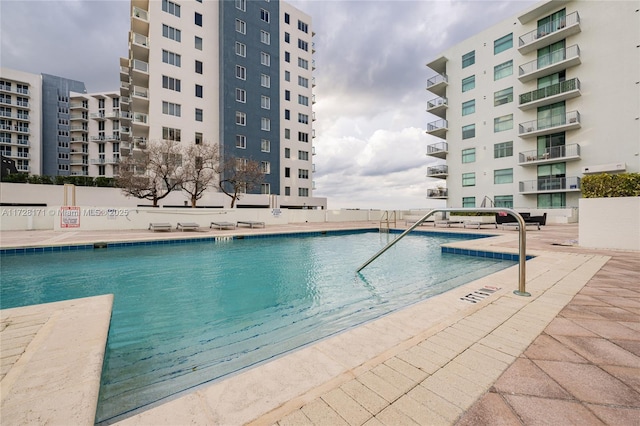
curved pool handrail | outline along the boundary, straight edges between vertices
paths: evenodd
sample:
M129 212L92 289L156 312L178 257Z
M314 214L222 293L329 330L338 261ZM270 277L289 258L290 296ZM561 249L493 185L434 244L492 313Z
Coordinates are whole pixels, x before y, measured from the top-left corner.
M405 231L397 238L390 242L359 267L355 272L358 273L394 245L406 235L418 226L422 224L425 220L435 213L440 212L491 212L496 213L505 212L513 217L517 220L519 227L519 283L518 290L514 290L514 294L522 296L530 296L530 293L526 292L526 268L525 264L526 258L526 226L524 220L520 214L514 210L509 208L442 208L431 210L425 215Z

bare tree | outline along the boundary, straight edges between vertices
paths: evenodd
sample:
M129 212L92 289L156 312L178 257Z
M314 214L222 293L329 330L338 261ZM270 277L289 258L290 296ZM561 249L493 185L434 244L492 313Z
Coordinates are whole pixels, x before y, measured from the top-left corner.
M209 144L205 145L200 144L198 145L189 145L184 152L181 174L182 188L189 196L191 207L195 208L197 200L201 199L204 194L205 190L214 185L218 179L218 171L220 158L219 153L218 146Z
M221 165L219 187L225 194L231 198L231 208L234 208L236 201L240 198L242 193L248 192L259 186L263 182L265 174L259 162L229 155Z
M181 169L182 157L179 144L174 141L165 140L161 142L149 143L145 150L134 150L131 155L124 157L120 163L120 174L116 181L116 185L121 188L125 195L152 201L154 207L158 207L158 201L164 198L175 189L179 189L182 183L181 178Z

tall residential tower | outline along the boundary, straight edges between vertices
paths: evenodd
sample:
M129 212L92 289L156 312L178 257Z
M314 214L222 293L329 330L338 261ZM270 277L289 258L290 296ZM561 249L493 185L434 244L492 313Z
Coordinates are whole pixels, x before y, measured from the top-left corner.
M218 144L223 156L258 161L265 173L264 184L254 192L265 194L268 205L280 207L325 206L326 200L313 198L313 130L312 93L313 47L310 17L286 3L277 1L209 1L131 0L131 30L129 36L129 58L121 58L121 110L128 112L131 118L130 135L119 145L124 156L136 149L144 149L149 141L174 140L184 144Z
M448 207L476 207L493 203L497 206L534 209L577 208L582 176L591 173L640 172L640 32L640 14L637 2L619 1L545 1L448 49L426 65L437 74L427 80L427 90L432 93L426 110L435 116L428 122L427 133L441 140L428 146L427 155L446 160L446 164L430 167L428 176L446 180L446 188L429 189L429 198L446 198Z

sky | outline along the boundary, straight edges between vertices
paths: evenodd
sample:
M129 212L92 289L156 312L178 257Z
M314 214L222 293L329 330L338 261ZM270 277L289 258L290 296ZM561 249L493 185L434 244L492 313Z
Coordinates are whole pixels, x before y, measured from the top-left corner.
M427 189L442 185L444 181L426 177L427 168L443 161L425 155L428 145L440 140L425 133L426 124L437 119L425 112L427 101L435 96L426 91L426 80L435 74L424 65L450 47L499 22L528 8L536 2L528 0L405 1L401 0L290 0L289 3L311 16L316 53L315 122L315 197L326 197L329 209L351 208L368 209L422 209L444 206L444 202L426 199ZM129 25L129 0L0 0L0 66L28 72L50 74L85 82L88 92L113 91L119 88L119 58L127 56L127 36Z

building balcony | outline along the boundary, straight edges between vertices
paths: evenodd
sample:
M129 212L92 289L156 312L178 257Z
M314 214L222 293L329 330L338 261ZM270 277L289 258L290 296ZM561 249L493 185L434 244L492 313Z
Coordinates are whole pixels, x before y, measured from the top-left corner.
M70 131L73 132L84 132L84 133L88 132L88 127L80 125L73 125L71 126L70 127Z
M133 32L144 35L149 35L149 15L148 11L139 7L135 6L132 9L132 20L131 24Z
M519 165L524 166L536 166L542 164L561 161L567 162L570 161L575 161L580 159L580 146L577 144L570 144L572 145L557 146L548 148L543 151L539 151L535 150L531 151L527 151L519 153Z
M143 60L134 59L132 62L132 74L131 72L132 79L132 83L139 86L145 87L149 87L149 64Z
M574 78L569 80L548 86L544 88L525 93L519 96L519 108L522 110L527 110L551 104L581 96L580 85L578 78Z
M578 111L572 111L565 114L558 114L548 117L523 123L519 125L519 136L522 138L529 138L577 129L581 127L580 119L580 115Z
M120 79L121 83L126 82L128 83L130 79L129 72L130 74L130 68L127 66L120 65Z
M446 165L437 165L439 166L428 167L427 170L427 177L445 179L448 175L448 166Z
M77 155L84 156L88 156L88 152L83 150L79 150L71 149L70 151L70 155Z
M540 57L534 60L524 64L519 67L519 75L518 79L523 83L573 67L581 63L580 52L578 45L574 45L564 49L555 51Z
M132 51L134 58L144 61L149 61L149 39L147 36L133 32L131 35L130 47Z
M17 87L13 88L10 84L1 84L0 87L0 92L10 93L20 95L29 96L29 90L25 88L20 88L18 89Z
M88 122L88 114L84 113L86 114L72 114L70 115L70 119L71 121L75 121ZM73 125L72 128L74 127Z
M93 136L90 138L91 142L101 143L104 142L116 142L120 140L120 135L118 134L112 134L110 135L105 135Z
M444 139L445 136L448 129L448 123L446 119L442 119L427 124L427 128L426 133Z
M435 115L441 118L446 118L446 113L448 106L448 102L447 98L439 97L432 99L427 102L427 107L426 111Z
M447 58L443 56L441 56L437 58L426 64L426 66L435 72L439 74L445 74L446 72L446 68Z
M71 157L69 164L71 166L88 166L89 164L88 159L85 157Z
M16 168L18 171L19 172L25 173L29 173L30 169L28 165L24 165L18 164L17 163Z
M147 114L139 113L134 113L131 121L133 125L144 126L148 126L148 116Z
M146 149L147 147L147 139L144 137L135 137L133 141L133 143L132 147L136 149Z
M5 154L4 156L9 158L24 159L30 159L30 153L18 152L14 154L13 153Z
M106 119L106 115L105 112L100 112L96 113L92 113L88 116L92 119L99 120L99 121L104 120Z
M428 189L427 192L427 198L434 199L447 199L448 197L448 189L446 188L434 188L432 189Z
M580 22L580 18L577 11L562 18L557 19L541 26L534 30L519 37L519 45L518 50L523 55L529 53L578 33L581 31Z
M70 174L72 176L88 176L88 171L71 171ZM73 165L72 163L71 165Z
M3 136L1 137L0 138L0 143L10 144L12 143L12 139L11 137Z
M88 141L88 137L87 139L85 134L84 136L72 136L70 139L70 143L87 143Z
M440 143L432 144L427 146L427 156L431 156L437 158L446 159L448 152L448 142L438 142Z
M432 77L427 80L427 85L426 89L436 95L443 98L446 92L446 88L448 85L448 78L446 74L439 74L433 77Z
M135 98L140 98L144 99L148 101L148 89L147 87L139 86L133 86L131 93L131 96Z
M551 177L549 178L538 178L537 180L523 181L519 182L519 192L523 194L554 193L553 192L580 192L580 177Z
M110 158L103 158L91 159L91 164L95 164L99 165L106 164L117 164L121 161L119 157L112 157Z
M88 110L88 104L84 102L70 102L69 106L70 110L81 110L79 111L86 110L84 111Z
M1 125L0 126L0 130L16 132L22 134L29 134L30 130L28 126L19 126L3 124Z

